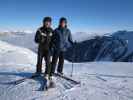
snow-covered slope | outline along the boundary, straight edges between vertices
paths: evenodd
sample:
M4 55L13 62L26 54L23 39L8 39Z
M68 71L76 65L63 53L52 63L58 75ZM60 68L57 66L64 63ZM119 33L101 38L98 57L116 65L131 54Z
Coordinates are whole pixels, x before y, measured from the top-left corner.
M36 58L36 54L31 51L30 50L25 48L19 47L14 46L5 42L0 41L0 64L4 64L5 65L10 64L14 65L13 64L17 65L16 64L22 65L20 64L24 65L25 64L34 65L37 57Z
M133 70L132 63L107 63L102 62L86 63L80 63L74 64L74 70L73 79L77 80L81 82L81 85L74 86L73 84L62 79L55 77L53 77L54 82L56 83L56 87L47 91L38 91L40 87L42 84L42 80L40 79L30 80L30 79L16 86L12 84L8 84L9 82L26 77L30 76L35 70L36 54L31 51L27 49L14 46L4 42L0 42L0 99L3 100L56 100L122 100L133 100ZM65 63L64 69L64 73L69 76L71 71L71 63Z
M29 35L29 33L17 32L10 32L12 33L8 32L6 33L8 34L4 34L0 36L0 40L4 41L9 43L20 47L24 47L33 50L31 51L36 51L37 47L37 46L34 41L34 38L35 34L34 33L30 33Z

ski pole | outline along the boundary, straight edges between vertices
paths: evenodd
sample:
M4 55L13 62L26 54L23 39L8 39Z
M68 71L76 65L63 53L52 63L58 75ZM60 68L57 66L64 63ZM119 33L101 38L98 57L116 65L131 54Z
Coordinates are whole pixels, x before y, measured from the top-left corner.
M74 43L73 51L72 64L72 69L70 77L71 76L72 78L73 74L74 65L75 55L75 48L76 40Z
M71 76L72 78L73 74L73 59L72 62L72 69L70 77Z

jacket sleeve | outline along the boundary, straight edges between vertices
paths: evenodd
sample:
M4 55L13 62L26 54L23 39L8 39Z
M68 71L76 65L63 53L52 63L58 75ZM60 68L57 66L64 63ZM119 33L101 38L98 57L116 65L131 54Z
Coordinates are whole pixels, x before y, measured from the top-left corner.
M39 31L40 30L37 30L34 41L37 43L40 43L41 39L41 35Z
M72 39L72 35L70 30L67 31L69 31L69 35L68 39L72 46L74 44Z

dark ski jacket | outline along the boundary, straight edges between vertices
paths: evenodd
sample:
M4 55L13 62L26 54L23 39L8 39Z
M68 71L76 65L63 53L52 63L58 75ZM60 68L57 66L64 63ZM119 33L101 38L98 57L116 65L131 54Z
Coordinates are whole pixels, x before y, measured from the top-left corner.
M54 49L58 51L66 51L67 49L68 48L72 46L73 45L72 36L70 30L67 28L63 28L59 27L55 29L54 32L53 40L54 42Z
M48 28L42 27L38 29L35 36L35 42L39 44L39 51L40 49L43 50L50 50L52 46L52 42L53 30L52 28Z

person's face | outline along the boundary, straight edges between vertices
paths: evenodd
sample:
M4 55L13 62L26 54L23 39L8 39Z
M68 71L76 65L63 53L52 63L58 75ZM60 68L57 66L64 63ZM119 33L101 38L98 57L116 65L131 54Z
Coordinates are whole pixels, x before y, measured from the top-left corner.
M44 23L44 26L48 28L51 27L51 22L47 21Z
M64 28L65 28L66 24L65 20L64 22L63 20L60 24L61 27Z

